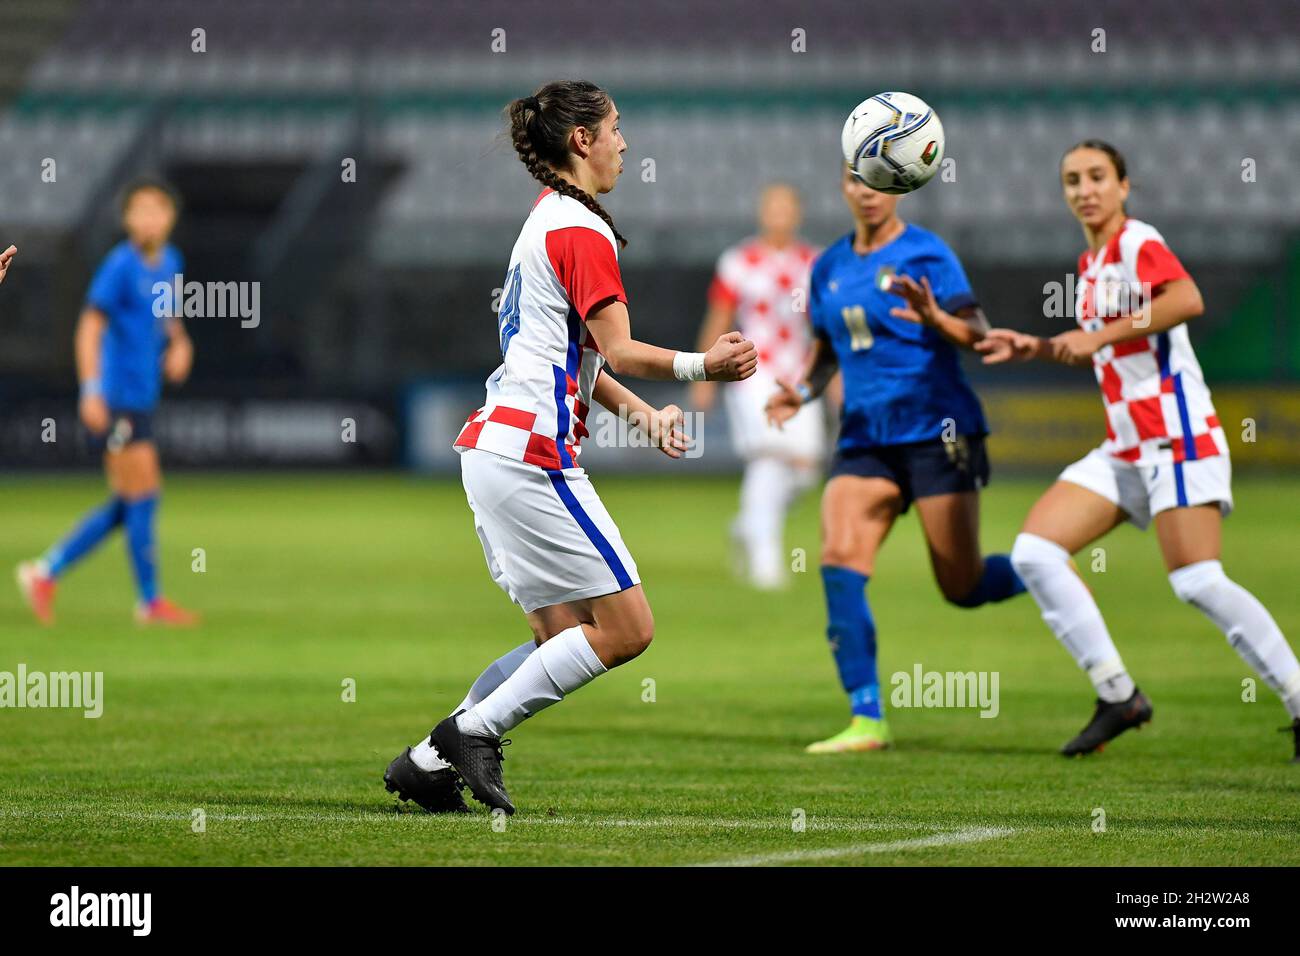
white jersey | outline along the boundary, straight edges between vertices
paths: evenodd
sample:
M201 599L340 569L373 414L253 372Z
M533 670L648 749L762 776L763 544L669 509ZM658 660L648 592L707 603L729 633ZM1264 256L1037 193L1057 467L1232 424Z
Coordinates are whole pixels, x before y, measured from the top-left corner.
M1092 360L1107 412L1107 439L1101 447L1105 453L1136 465L1149 466L1177 463L1228 454L1228 446L1184 323L1169 330L1098 349ZM1168 282L1189 276L1153 226L1129 218L1115 237L1096 253L1084 252L1079 261L1076 306L1077 324L1086 331L1095 331L1133 311Z
M750 238L726 250L719 259L709 293L709 302L727 304L735 309L738 330L756 345L759 362L754 378L763 377L763 391L769 392L777 377L796 381L801 377L812 345L811 330L807 309L807 295L812 263L819 251L813 246L797 241L782 249L773 248L757 238Z
M593 389L605 361L584 322L593 307L614 299L627 302L617 260L617 244L609 225L579 202L547 188L540 194L513 248L499 309L498 324L503 362L486 381L486 403L470 416L454 443L457 449L476 448L547 469L575 468Z

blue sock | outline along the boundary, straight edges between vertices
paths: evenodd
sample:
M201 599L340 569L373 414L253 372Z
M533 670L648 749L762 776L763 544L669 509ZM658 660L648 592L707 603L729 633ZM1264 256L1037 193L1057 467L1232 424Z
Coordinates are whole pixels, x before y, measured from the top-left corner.
M140 599L144 602L149 603L157 596L156 565L156 554L154 524L159 498L158 494L154 493L146 498L125 502L125 527L129 552Z
M92 550L124 519L125 504L119 497L112 497L104 504L84 517L71 533L47 552L44 558L49 567L49 574L55 578Z
M827 638L830 642L842 685L849 696L853 714L879 719L882 713L876 662L876 634L865 592L868 577L849 568L823 565L821 571L828 612Z
M984 560L984 570L980 580L974 589L966 597L950 602L964 608L974 608L990 602L999 602L1024 592L1026 588L1011 564L1009 556L1002 554L986 556Z

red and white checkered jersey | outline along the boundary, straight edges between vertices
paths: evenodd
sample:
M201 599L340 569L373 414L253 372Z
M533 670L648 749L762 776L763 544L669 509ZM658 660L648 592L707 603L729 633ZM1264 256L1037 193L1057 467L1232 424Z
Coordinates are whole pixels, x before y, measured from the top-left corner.
M756 345L759 361L758 372L772 379L783 378L797 380L802 376L812 343L811 328L807 313L807 294L812 262L820 250L798 240L779 250L753 237L726 250L719 259L709 293L710 303L722 303L735 307L738 330Z
M497 316L503 362L487 380L485 405L470 416L454 443L457 448L477 448L547 469L576 468L580 439L588 434L585 424L594 385L605 361L584 322L593 307L614 299L627 302L617 259L617 245L609 225L579 202L547 188L540 194L514 246Z
M1184 323L1167 331L1108 346L1095 353L1093 363L1107 412L1107 438L1101 448L1113 456L1145 466L1199 459L1228 453L1228 446ZM1166 283L1189 275L1154 227L1130 217L1101 251L1080 255L1076 293L1076 317L1080 328L1095 331L1148 303Z

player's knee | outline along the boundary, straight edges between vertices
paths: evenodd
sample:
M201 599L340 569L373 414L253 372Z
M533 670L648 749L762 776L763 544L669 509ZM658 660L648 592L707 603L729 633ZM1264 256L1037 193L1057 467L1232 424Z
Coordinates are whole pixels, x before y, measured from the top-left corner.
M654 635L654 621L648 612L619 628L613 635L612 655L614 659L612 666L617 666L632 660L639 656L649 647Z
M861 559L852 545L852 539L845 537L837 538L829 538L823 542L821 550L821 564L839 567L853 566Z
M986 603L986 599L980 587L980 574L978 570L974 575L967 574L960 577L940 578L938 583L943 596L948 603L961 608L972 608L980 606Z
M630 659L640 655L650 646L654 636L654 622L652 614L648 611L641 617L629 631L626 644Z
M1228 581L1221 564L1218 560L1208 560L1198 562L1176 569L1169 574L1169 581L1176 596L1183 602L1195 605L1204 594L1215 586Z
M1017 574L1025 580L1046 569L1068 563L1070 555L1064 548L1054 542L1033 534L1021 532L1015 540L1010 556L1011 563Z

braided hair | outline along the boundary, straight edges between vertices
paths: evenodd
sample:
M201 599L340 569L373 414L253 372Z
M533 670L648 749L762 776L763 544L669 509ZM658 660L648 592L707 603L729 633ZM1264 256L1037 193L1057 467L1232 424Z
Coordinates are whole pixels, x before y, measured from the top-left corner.
M617 229L612 218L594 196L558 175L557 170L569 168L571 161L567 146L568 136L575 127L582 126L594 131L610 112L612 102L607 92L592 83L581 81L557 81L541 86L534 95L514 100L505 108L513 146L531 175L544 185L581 203L609 226L622 249L628 242Z

